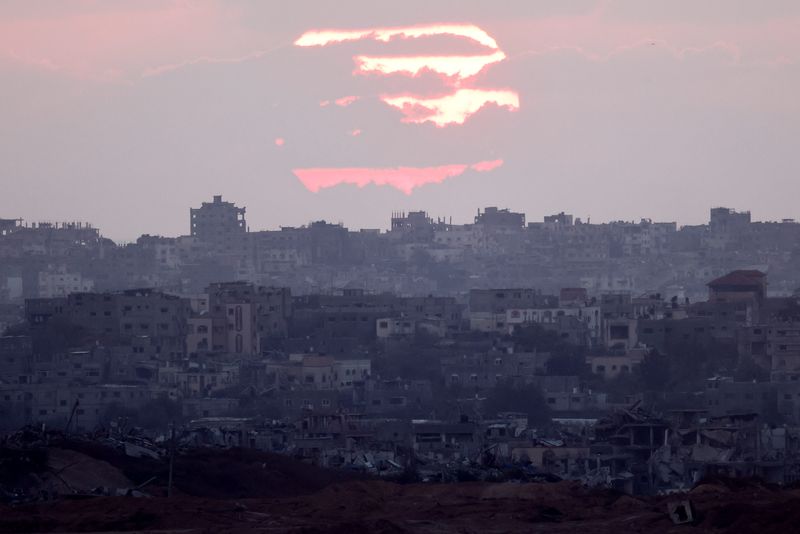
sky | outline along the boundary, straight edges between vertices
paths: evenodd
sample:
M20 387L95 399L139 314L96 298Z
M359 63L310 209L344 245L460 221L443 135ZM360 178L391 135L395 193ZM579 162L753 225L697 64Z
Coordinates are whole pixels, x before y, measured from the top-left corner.
M90 222L112 239L129 242L141 234L182 235L189 233L189 209L218 195L245 207L251 231L298 225L322 219L355 228L387 228L391 212L419 210L469 223L479 208L497 206L525 212L530 222L562 210L593 222L647 218L689 224L704 223L713 205L751 211L757 220L800 219L800 2L792 0L561 0L402 0L263 0L3 0L0 13L0 218Z

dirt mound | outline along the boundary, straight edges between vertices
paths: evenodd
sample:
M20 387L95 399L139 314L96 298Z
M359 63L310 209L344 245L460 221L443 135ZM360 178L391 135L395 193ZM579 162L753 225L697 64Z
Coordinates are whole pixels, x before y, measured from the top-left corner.
M484 482L445 484L398 484L377 480L341 481L351 475L323 470L283 457L254 451L206 449L183 456L176 463L176 486L187 489L170 499L102 497L0 508L0 532L100 532L145 531L219 532L387 533L514 532L591 533L708 531L750 533L793 531L800 522L800 497L796 490L785 490L753 482L708 481L689 494L636 498L609 490L591 490L574 483L493 484ZM670 501L690 499L697 520L691 525L673 525L666 512ZM99 476L109 482L119 467L104 459ZM61 461L84 460L84 455L58 453ZM186 496L186 491L209 495L214 498Z
M76 451L65 449L52 448L48 450L48 466L53 477L65 487L58 493L80 492L89 492L99 487L114 489L126 489L135 486L121 471L105 461L96 459Z
M340 471L319 468L293 459L286 456L249 449L209 449L197 449L176 455L173 476L175 491L189 496L208 498L249 498L286 497L309 494L321 490L330 484L366 478L361 475ZM147 491L153 492L157 488L163 493L166 487L168 478L168 461L129 457L120 451L91 442L72 442L64 446L111 464L137 485L154 478Z
M253 532L356 533L377 532L390 534L410 532L433 533L468 532L541 532L564 533L579 531L588 533L716 531L720 532L755 533L770 529L777 532L792 531L800 519L800 501L790 491L759 492L755 497L746 487L724 493L707 493L691 499L698 518L694 525L673 525L667 515L666 502L687 496L635 498L608 491L589 491L566 484L521 484L518 491L485 483L424 485L400 485L378 481L356 481L332 485L312 495L278 499L223 500L182 497L167 499L102 498L0 508L0 532L81 532L169 530L196 532Z
M187 495L217 498L282 497L308 494L320 490L333 483L361 479L361 476L345 472L319 468L284 456L247 449L232 449L223 451L211 449L199 449L176 459L174 480L177 487Z
M796 532L797 526L800 522L800 499L793 499L785 501L779 499L774 502L751 502L739 501L722 503L716 507L712 507L703 514L702 526L704 527L740 533L773 531L774 532Z
M521 484L507 483L495 484L487 487L481 495L481 499L518 499L534 501L551 501L555 499L571 499L578 495L585 495L587 493L578 482L557 482L559 483L535 484Z

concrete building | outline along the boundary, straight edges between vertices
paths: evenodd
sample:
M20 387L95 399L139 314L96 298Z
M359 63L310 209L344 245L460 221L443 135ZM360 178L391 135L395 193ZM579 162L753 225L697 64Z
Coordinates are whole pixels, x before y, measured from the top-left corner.
M622 375L633 373L644 360L645 350L641 349L633 349L622 355L609 355L591 356L587 358L593 374L602 376L606 379L612 379Z
M94 288L94 281L83 277L80 273L74 272L67 272L63 270L57 270L55 271L44 271L39 273L38 278L38 287L39 285L38 297L43 298L65 297L72 293L87 292L91 292Z
M222 196L216 195L211 203L203 202L200 208L191 208L190 213L190 235L202 242L210 244L217 251L223 253L233 253L244 248L247 231L245 216L246 209L237 207L233 203L223 201Z

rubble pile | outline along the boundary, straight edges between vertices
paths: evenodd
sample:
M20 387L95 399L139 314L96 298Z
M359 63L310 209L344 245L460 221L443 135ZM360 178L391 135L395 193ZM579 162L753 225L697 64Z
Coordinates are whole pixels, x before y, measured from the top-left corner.
M746 444L748 425L705 418L691 424L671 423L635 406L598 422L591 448L599 458L559 462L556 451L574 449L577 437L565 431L551 438L531 437L525 454L541 453L540 466L556 466L564 477L522 461L506 460L501 440L470 455L430 453L414 457L417 479L435 483L398 483L366 476L357 470L321 468L284 455L243 448L189 447L176 439L172 496L168 498L166 489L172 445L168 442L139 435L104 435L68 437L60 433L27 428L8 436L0 447L0 532L104 532L170 530L193 532L524 532L534 529L549 532L606 532L633 531L687 532L693 529L760 533L765 525L789 532L800 519L800 490L791 484L780 486L753 478L733 478L707 468L706 475L678 490L674 487L676 473L687 475L700 436L700 449L719 448L708 441L732 434L730 459L774 461L776 449L759 446L757 456ZM622 492L650 477L656 488L666 488L643 497ZM378 465L382 460L371 453L351 453L348 462ZM510 434L516 439L524 437L522 431ZM630 484L617 489L618 479ZM761 444L767 432L761 428Z
M48 501L63 498L124 495L142 497L166 495L169 473L169 448L144 438L122 439L79 437L68 437L58 433L45 433L27 429L10 436L0 447L0 501L12 504ZM183 448L176 450L173 475L175 492L193 497L225 498L283 497L307 494L321 489L330 484L364 477L358 473L322 469L281 455L250 449Z

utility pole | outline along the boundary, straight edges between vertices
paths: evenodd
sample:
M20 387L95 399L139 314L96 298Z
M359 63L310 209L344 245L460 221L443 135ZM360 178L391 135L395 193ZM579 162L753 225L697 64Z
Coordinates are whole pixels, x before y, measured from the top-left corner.
M65 428L65 434L68 435L73 421L77 412L78 407L81 403L77 397L72 408L71 413ZM76 426L77 428L77 423Z
M168 488L167 498L171 497L172 493L173 477L174 460L175 452L175 424L174 419L171 424L170 456L169 461Z

